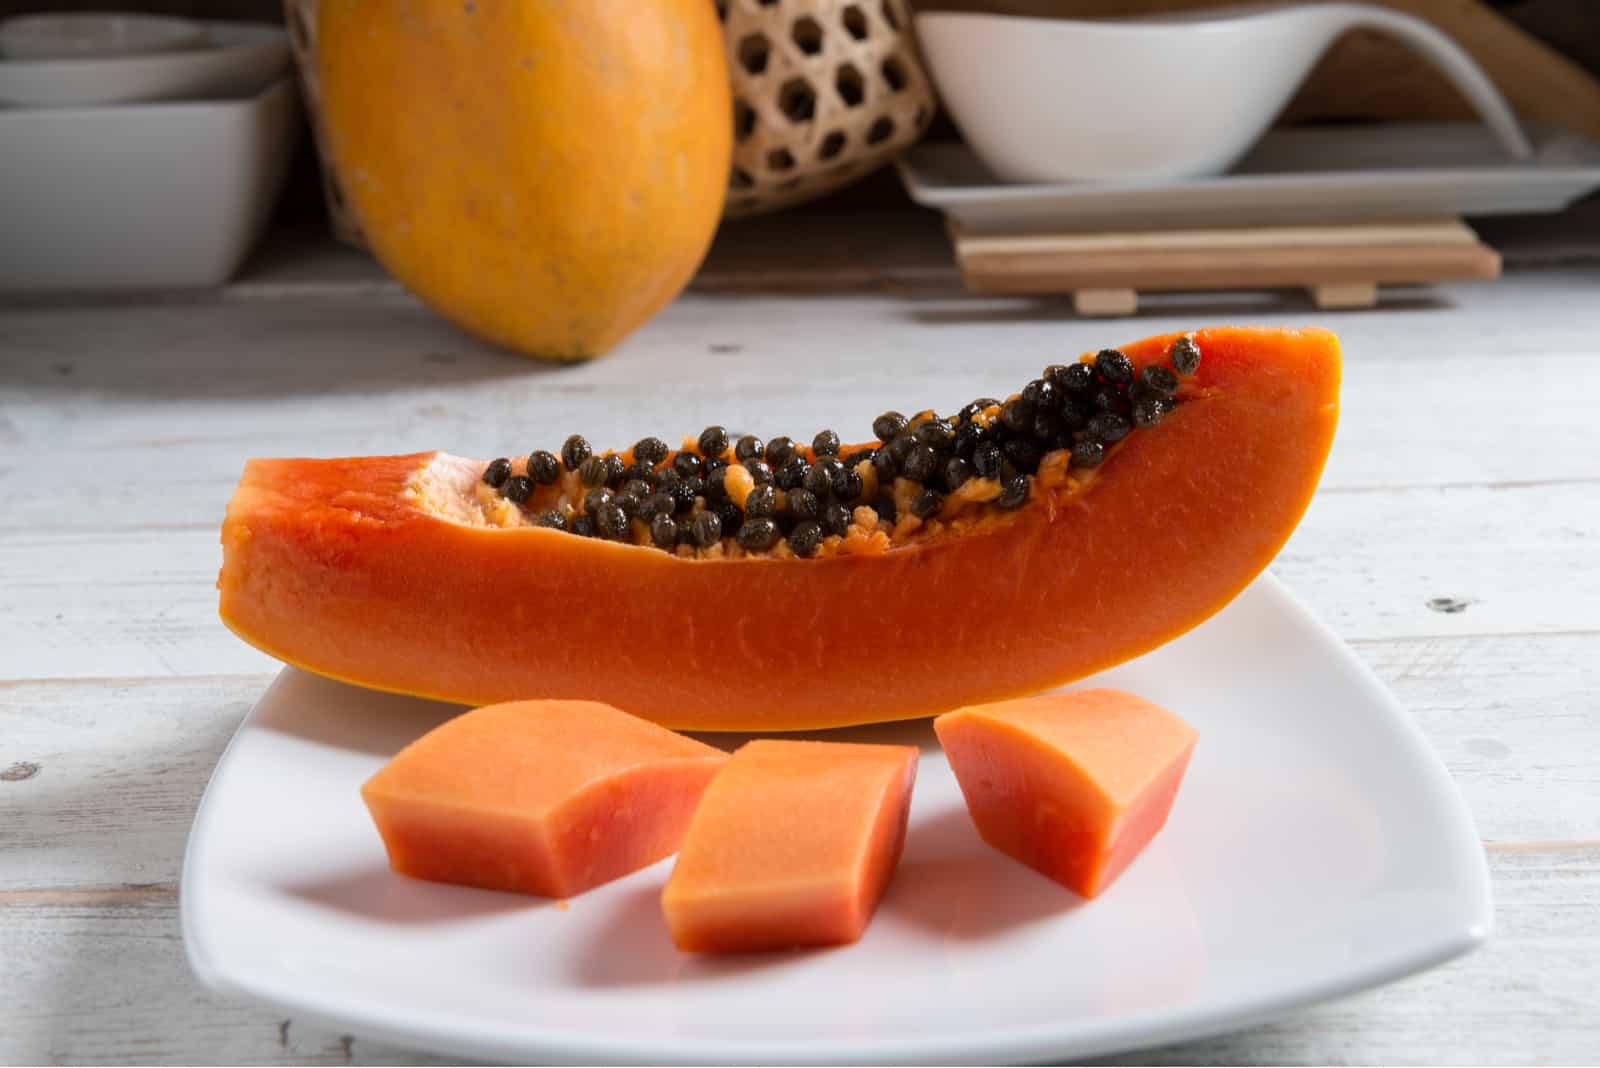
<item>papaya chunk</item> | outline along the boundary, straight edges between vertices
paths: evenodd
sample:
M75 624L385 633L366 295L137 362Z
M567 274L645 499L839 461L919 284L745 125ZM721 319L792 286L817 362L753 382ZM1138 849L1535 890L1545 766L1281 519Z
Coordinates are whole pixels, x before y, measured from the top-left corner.
M362 796L381 835L394 871L420 879L552 897L567 897L622 876L674 853L704 788L728 757L721 751L597 702L551 701L512 702L480 708L450 720L407 746L362 787Z
M897 865L904 841L918 753L913 746L762 739L742 746L711 782L702 799L661 899L673 943L684 951L737 952L849 943L861 937Z
M1198 732L1166 709L1128 693L1109 688L1050 694L959 709L935 718L934 726L979 833L989 844L1089 899L1104 890L1164 826L1193 749Z
M533 696L602 701L670 727L693 730L801 730L916 717L1055 687L1144 653L1204 621L1237 595L1276 555L1307 508L1329 451L1338 414L1339 343L1327 331L1225 328L1158 337L1054 367L1006 401L973 402L945 419L884 413L885 446L843 446L833 437L730 441L709 429L675 452L659 438L604 456L562 427L525 459L470 460L436 452L348 459L259 459L248 462L222 525L221 618L242 638L283 661L361 685L478 705Z

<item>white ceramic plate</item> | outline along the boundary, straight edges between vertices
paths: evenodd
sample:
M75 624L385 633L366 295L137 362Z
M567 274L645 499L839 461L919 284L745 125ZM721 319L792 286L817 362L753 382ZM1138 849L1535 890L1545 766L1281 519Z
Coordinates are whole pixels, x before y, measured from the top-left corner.
M1485 860L1470 818L1448 775L1410 720L1361 662L1268 577L1207 624L1163 648L1091 681L1129 688L1171 707L1200 728L1200 742L1167 828L1103 896L1088 903L985 847L969 824L954 780L925 722L848 730L837 737L920 742L923 752L905 857L871 928L858 945L823 951L713 959L681 956L671 947L656 903L670 860L561 904L392 876L357 789L397 748L456 711L451 706L369 692L286 669L248 717L219 764L192 828L182 883L182 924L191 965L206 985L352 1032L454 1055L523 1061L984 1062L1086 1057L1222 1031L1436 965L1479 944L1492 920Z
M959 142L925 142L912 148L895 163L913 200L945 212L973 233L1016 233L1205 226L1285 225L1560 211L1600 185L1600 145L1572 133L1530 126L1534 152L1529 160L1511 161L1487 129L1471 123L1387 123L1367 125L1282 128L1269 131L1229 174L1217 177L1136 182L1107 181L1008 185L993 176L969 147Z
M218 98L254 93L287 71L291 58L286 32L275 26L217 22L198 24L204 35L200 47L174 52L74 58L26 59L0 58L0 106L46 108L183 99Z

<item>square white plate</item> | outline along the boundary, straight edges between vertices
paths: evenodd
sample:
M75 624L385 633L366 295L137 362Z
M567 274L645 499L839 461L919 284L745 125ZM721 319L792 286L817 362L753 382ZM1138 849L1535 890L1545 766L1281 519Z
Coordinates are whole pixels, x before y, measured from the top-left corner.
M1230 173L1212 177L1143 182L1108 181L1007 185L994 176L963 142L925 142L910 149L895 162L903 182L915 202L943 211L971 233L997 234L1359 222L1559 211L1600 185L1600 146L1572 132L1530 125L1534 156L1526 161L1509 161L1491 134L1478 123L1395 123L1271 129Z
M192 829L182 883L182 924L191 965L206 985L363 1035L456 1055L506 1060L747 1062L1022 1061L1091 1056L1229 1030L1308 1003L1384 982L1450 959L1484 940L1492 918L1485 859L1469 815L1445 770L1403 711L1363 664L1270 578L1261 579L1214 619L1168 646L1088 681L1130 689L1168 706L1199 727L1200 741L1167 828L1102 897L1086 902L984 846L969 823L954 779L925 722L854 729L835 736L920 743L923 751L905 856L873 924L860 944L832 950L714 959L678 955L669 942L657 905L670 860L563 903L409 880L390 873L357 789L395 750L456 711L455 707L361 690L286 668L246 720L217 767Z

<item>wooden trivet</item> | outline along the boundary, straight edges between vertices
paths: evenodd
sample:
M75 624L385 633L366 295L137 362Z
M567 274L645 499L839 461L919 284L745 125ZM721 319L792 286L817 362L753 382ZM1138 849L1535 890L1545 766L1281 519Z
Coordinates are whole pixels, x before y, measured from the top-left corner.
M1320 309L1375 306L1379 285L1494 278L1500 273L1500 256L1459 219L1371 223L1097 233L973 235L951 220L949 228L965 286L974 292L992 294L1071 293L1077 313L1088 316L1128 315L1137 310L1138 292L1304 288Z

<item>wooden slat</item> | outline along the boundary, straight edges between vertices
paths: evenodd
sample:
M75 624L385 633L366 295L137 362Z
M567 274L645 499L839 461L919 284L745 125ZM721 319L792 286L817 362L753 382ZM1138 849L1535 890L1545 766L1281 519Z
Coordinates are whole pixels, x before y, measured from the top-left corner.
M1257 226L1246 228L1204 228L1112 233L971 234L953 220L948 225L953 240L970 255L1042 254L1059 255L1086 255L1121 252L1148 251L1157 254L1177 249L1223 253L1241 253L1292 246L1331 249L1418 245L1469 247L1477 243L1477 234L1459 218L1434 220L1331 224L1315 226Z
M825 424L862 433L883 408L952 407L973 397L1016 388L1044 364L1146 333L1242 316L1237 306L1180 305L1125 324L1066 322L1035 301L979 300L948 293L938 297L830 300L824 317L810 298L684 299L612 356L591 365L556 371L484 349L436 323L415 304L348 297L215 304L7 310L0 340L0 533L215 526L245 458L252 455L337 455L439 448L480 456L557 441L573 429L616 443L719 421L773 433L806 434ZM1342 425L1324 488L1600 478L1590 427L1600 376L1589 322L1574 312L1592 303L1600 272L1525 273L1489 286L1448 290L1378 314L1251 309L1243 318L1294 323L1317 320L1340 329L1347 350ZM1529 402L1507 404L1506 377L1512 367ZM1469 319L1452 315L1452 302L1473 309Z
M0 684L0 777L7 768L23 764L28 777L0 782L0 856L0 903L10 891L175 889L188 827L215 762L247 711L267 687L271 673L158 681L140 678Z
M1320 237L1309 236L1304 228L1192 231L1076 236L1049 235L1014 238L957 238L955 248L965 285L978 294L1041 294L1128 287L1141 292L1318 286L1332 283L1401 284L1492 278L1500 272L1499 254L1475 240L1461 241L1455 228L1413 228L1403 224L1379 237L1363 236L1363 228L1331 227Z
M1378 286L1372 282L1346 282L1342 283L1321 284L1311 287L1310 292L1313 303L1320 309L1368 308L1376 305L1378 298Z

